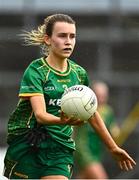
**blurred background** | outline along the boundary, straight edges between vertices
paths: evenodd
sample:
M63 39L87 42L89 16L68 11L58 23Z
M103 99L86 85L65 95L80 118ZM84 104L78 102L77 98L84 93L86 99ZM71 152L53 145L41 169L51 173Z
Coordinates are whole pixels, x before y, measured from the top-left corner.
M73 54L71 58L84 67L87 71L91 80L97 79L105 81L109 85L110 91L110 103L114 108L118 123L121 125L128 116L131 111L134 111L134 106L138 103L139 91L139 0L72 0L68 1L64 0L4 0L0 0L0 147L1 151L0 158L1 164L6 146L6 128L9 114L14 108L18 99L19 84L24 70L33 59L40 57L40 49L35 47L24 47L18 35L24 30L36 29L39 25L43 23L43 19L48 15L55 13L66 13L72 16L75 20L77 24L77 43ZM139 125L136 123L123 145L134 158L138 162L136 168L130 172L121 172L109 154L104 161L104 164L110 177L110 178L125 179L139 178L139 164L139 145L138 141L139 133ZM135 113L139 111L136 107ZM131 120L131 124L135 122Z

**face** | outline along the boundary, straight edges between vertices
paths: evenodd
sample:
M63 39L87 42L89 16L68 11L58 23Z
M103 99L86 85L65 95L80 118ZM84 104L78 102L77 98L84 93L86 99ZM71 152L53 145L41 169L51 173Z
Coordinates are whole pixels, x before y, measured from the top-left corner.
M52 36L48 38L49 43L50 47L49 52L50 56L52 54L57 57L60 58L64 59L69 57L72 54L75 44L76 29L74 24L70 24L65 22L56 22L54 25L53 29Z

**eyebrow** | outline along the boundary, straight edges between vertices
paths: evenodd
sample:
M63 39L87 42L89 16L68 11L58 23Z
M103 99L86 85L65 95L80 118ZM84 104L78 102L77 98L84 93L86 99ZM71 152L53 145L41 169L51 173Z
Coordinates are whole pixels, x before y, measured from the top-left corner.
M70 33L60 32L57 34L65 34L66 35L67 34L76 35L76 33Z

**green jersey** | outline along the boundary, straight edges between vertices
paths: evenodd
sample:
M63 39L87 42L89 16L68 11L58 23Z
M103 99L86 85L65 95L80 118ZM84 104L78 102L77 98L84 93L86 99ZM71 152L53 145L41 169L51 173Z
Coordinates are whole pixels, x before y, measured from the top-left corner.
M36 119L33 112L29 99L22 97L29 97L39 95L43 95L45 99L47 112L52 114L56 116L60 116L59 112L61 104L61 97L64 91L64 89L74 85L81 84L88 86L88 79L86 71L82 67L78 65L74 62L68 59L68 66L67 71L63 72L58 71L49 66L48 62L43 58L39 58L41 59L34 60L28 67L24 73L23 78L21 84L19 95L20 99L18 104L15 110L11 115L8 124L8 129L9 139L13 135L20 135L25 133L29 128L33 128L36 123ZM74 142L71 137L72 133L72 127L68 125L43 125L54 139L60 143L70 148L74 148ZM45 147L45 142L44 145Z

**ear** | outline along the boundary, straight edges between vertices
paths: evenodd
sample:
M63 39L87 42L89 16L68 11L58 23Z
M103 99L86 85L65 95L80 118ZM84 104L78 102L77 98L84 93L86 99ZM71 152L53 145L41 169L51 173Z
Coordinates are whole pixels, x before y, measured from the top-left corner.
M47 35L45 35L44 40L45 42L49 47L50 43L50 37Z

